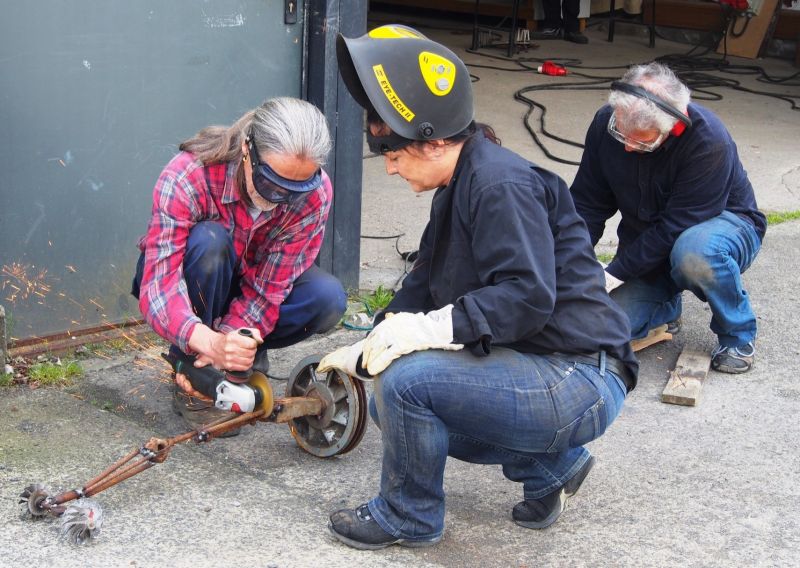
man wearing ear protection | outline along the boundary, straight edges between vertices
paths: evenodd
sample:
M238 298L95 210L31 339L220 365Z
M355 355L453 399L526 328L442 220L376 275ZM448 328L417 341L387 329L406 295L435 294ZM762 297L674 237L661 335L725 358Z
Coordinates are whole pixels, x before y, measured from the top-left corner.
M619 210L622 218L617 231L619 243L615 258L606 268L606 288L631 319L632 340L643 337L654 327L678 320L681 314L681 292L687 289L709 304L712 314L710 326L720 342L712 353L712 367L719 372L741 373L753 368L755 352L756 320L741 276L758 254L766 229L766 217L758 210L753 189L737 153L737 147L721 120L706 108L690 102L690 91L667 66L656 63L631 67L619 81L612 82L609 103L597 112L587 133L584 154L571 189L576 209L586 222L593 246L601 239L606 221Z

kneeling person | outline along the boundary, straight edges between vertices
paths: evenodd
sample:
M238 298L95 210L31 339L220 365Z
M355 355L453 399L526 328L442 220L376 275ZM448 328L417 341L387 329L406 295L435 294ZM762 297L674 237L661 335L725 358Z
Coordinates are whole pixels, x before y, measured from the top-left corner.
M753 189L739 158L736 145L718 117L700 105L690 103L689 89L664 65L653 63L631 68L619 82L612 83L609 103L598 111L588 131L582 160L571 189L577 211L587 223L593 246L601 238L606 221L619 210L622 218L618 229L619 243L616 255L606 270L607 289L629 317L633 339L644 337L650 329L678 320L681 314L681 292L688 289L708 304L712 312L711 329L718 337L719 344L712 354L712 367L720 372L739 373L748 371L754 365L756 321L741 275L755 259L766 230L766 218L757 208Z
M404 26L384 26L358 38L339 38L337 51L343 79L350 93L367 110L369 147L384 156L387 175L401 175L415 193L435 190L429 222L421 239L418 259L381 320L365 340L331 353L321 361L318 371L340 368L351 374L378 375L369 412L382 431L383 451L380 487L377 496L355 508L332 513L329 528L337 539L359 549L376 549L395 544L415 547L436 544L443 536L445 510L443 475L447 456L472 463L501 465L506 478L521 483L523 499L512 510L512 519L521 526L538 529L551 525L561 515L565 499L577 491L595 461L583 445L601 435L617 416L628 392L636 385L638 365L630 349L628 320L605 292L602 269L597 263L583 222L576 213L565 182L501 146L491 128L474 122L470 77L465 65L449 49Z

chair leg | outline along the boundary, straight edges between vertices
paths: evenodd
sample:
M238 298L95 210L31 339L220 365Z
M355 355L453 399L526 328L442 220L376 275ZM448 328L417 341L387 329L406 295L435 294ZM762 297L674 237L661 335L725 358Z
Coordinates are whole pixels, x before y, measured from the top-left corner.
M475 0L475 7L473 17L472 43L471 48L473 50L479 49L479 41L478 16L479 6L480 0Z
M509 58L513 56L516 50L517 21L519 4L519 0L514 0L512 7L512 20L509 34L509 42L507 54Z
M608 37L607 42L613 42L614 35L615 17L615 0L611 0L610 4L610 8L608 26Z
M656 11L656 0L652 0L652 17L649 32L650 32L649 45L650 48L654 48L655 44L655 33Z

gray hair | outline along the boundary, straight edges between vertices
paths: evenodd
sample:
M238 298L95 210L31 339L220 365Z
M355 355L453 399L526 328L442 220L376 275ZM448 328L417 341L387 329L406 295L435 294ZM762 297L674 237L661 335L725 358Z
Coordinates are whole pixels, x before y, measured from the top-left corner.
M690 99L690 90L675 74L668 66L655 62L633 66L621 78L622 82L641 87L660 98L683 113L687 110ZM612 90L607 101L616 112L617 122L621 128L627 131L656 129L663 134L669 132L678 120L659 108L651 101L624 92Z
M303 100L287 97L280 97L267 100L256 109L248 111L231 126L210 126L203 129L191 138L181 143L178 149L193 153L204 165L231 161L240 162L242 157L241 147L247 135L252 132L259 152L289 155L306 158L321 166L325 164L332 145L327 122L322 112L313 105Z
M321 166L325 163L332 146L328 125L324 115L317 107L303 100L287 97L280 97L268 100L255 110L252 122L252 134L259 152L289 155L306 158Z

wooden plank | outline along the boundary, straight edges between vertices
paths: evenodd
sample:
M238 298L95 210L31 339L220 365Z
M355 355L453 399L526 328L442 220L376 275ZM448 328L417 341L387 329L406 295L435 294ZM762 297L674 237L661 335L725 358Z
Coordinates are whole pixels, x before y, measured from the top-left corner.
M660 326L649 331L646 337L638 339L632 340L631 343L632 350L635 352L639 351L656 343L673 339L671 334L667 332L667 323Z
M777 11L779 7L779 0L763 0L758 14L749 18L743 32L737 38L733 34L733 30L741 30L745 23L745 19L741 18L734 19L727 30L726 35L720 42L717 49L717 53L754 59L758 57L765 42L769 40L774 29Z
M674 370L670 372L670 377L667 384L662 393L661 401L665 403L689 406L695 406L699 400L703 382L707 375L710 366L711 358L707 352L685 348L679 357Z

